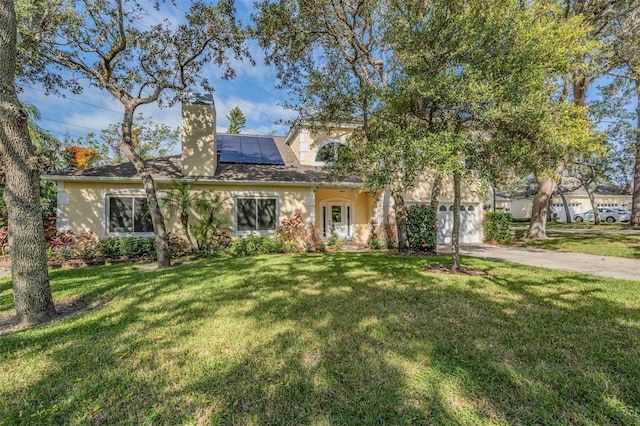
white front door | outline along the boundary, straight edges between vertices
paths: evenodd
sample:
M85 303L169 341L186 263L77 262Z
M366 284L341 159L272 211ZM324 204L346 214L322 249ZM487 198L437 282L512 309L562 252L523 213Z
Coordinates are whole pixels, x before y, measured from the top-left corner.
M352 238L353 234L353 209L351 203L343 202L327 202L322 204L323 232L324 238L329 238L333 235L342 240L348 240Z

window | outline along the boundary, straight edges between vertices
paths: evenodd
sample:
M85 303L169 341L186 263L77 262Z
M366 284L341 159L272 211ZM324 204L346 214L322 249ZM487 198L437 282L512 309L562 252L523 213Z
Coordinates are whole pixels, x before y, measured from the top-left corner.
M444 206L442 204L439 208L439 212L440 211L446 212L447 210L448 209Z
M341 223L342 221L342 206L340 205L335 205L331 207L332 222L335 223Z
M339 142L329 142L319 147L315 160L317 162L328 163L332 163L339 157L340 153L344 153L347 149L347 148L343 143Z
M107 225L108 233L153 233L153 227L146 199L144 196L115 196L111 195L107 197L107 205L108 209L107 216Z
M277 223L277 198L236 198L236 228L238 232L255 231L271 231L276 229Z

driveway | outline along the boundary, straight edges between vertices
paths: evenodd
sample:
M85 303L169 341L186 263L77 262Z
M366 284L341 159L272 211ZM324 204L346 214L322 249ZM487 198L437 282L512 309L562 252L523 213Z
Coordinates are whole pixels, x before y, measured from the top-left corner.
M551 250L492 245L479 243L475 244L460 244L460 254L462 255L522 264L531 266L548 268L633 281L640 281L640 260L588 254L564 252ZM440 253L450 252L451 246L438 246Z

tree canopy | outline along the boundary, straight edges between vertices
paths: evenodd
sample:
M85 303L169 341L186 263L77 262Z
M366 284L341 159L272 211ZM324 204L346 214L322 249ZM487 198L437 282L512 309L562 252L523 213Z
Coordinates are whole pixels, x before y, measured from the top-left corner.
M135 112L139 106L152 103L169 104L176 102L188 87L195 86L210 92L212 85L202 72L203 67L212 64L222 69L222 77L229 78L235 75L230 63L230 56L240 60L248 57L244 30L236 19L232 0L224 0L214 3L199 0L190 2L188 11L181 11L176 3L161 1L133 0L110 0L97 2L86 0L71 0L65 1L41 0L37 9L29 8L20 26L25 48L21 52L30 55L20 61L21 79L37 81L52 93L64 90L80 91L86 83L106 91L122 104L123 116L121 132L121 151L135 167L143 182L156 237L159 267L171 265L164 218L158 203L154 181L142 158L136 150L133 124ZM176 9L181 16L176 22L166 18L155 24L148 11L159 10L171 15Z

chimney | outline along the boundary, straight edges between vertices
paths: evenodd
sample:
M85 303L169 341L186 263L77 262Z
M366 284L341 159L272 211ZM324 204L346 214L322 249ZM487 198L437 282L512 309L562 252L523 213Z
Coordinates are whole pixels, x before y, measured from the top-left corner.
M212 94L189 94L182 101L182 172L185 177L213 176L217 168L215 126L215 109Z

